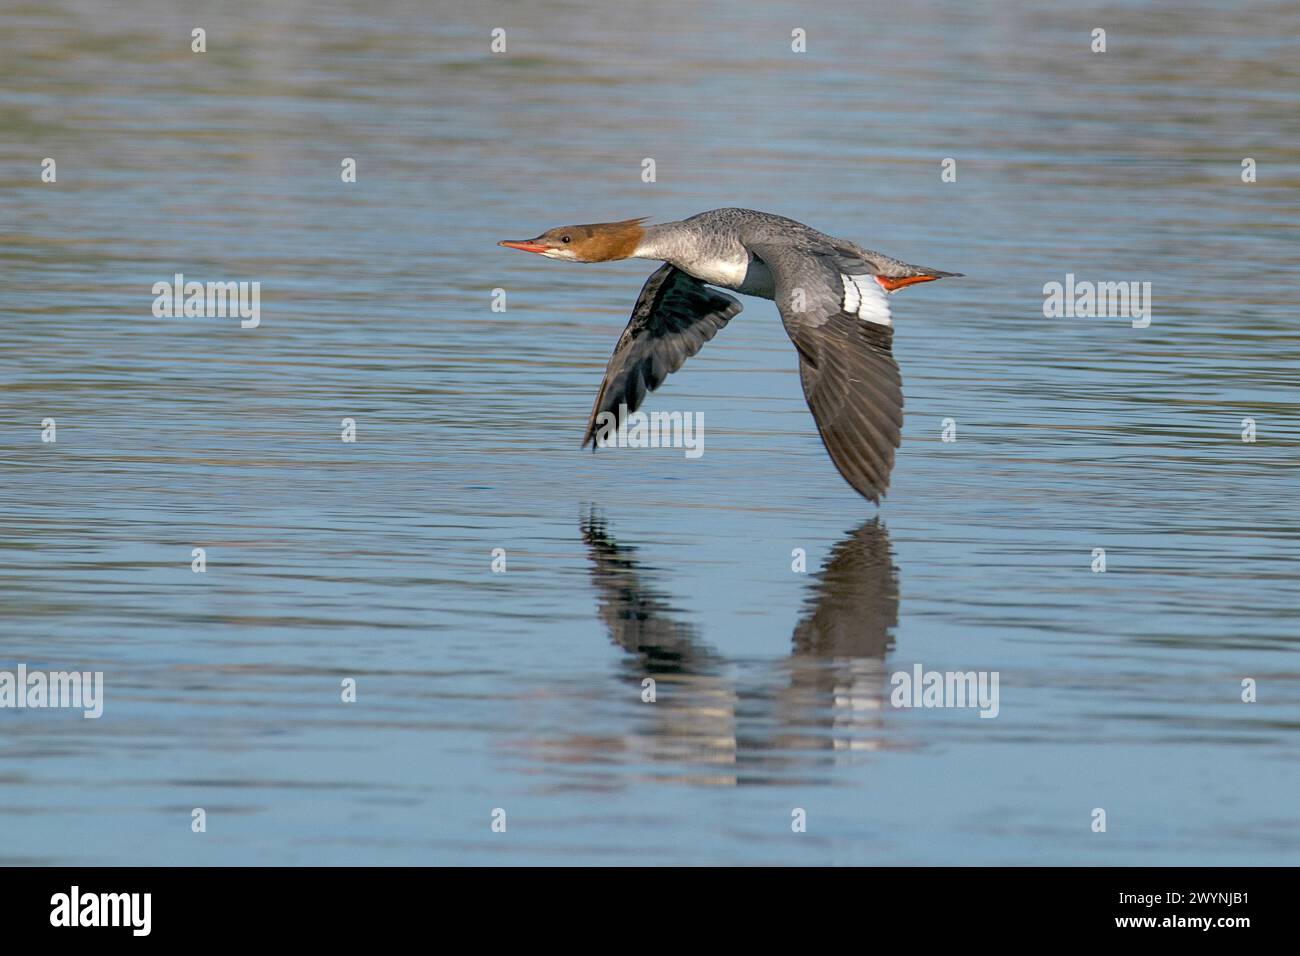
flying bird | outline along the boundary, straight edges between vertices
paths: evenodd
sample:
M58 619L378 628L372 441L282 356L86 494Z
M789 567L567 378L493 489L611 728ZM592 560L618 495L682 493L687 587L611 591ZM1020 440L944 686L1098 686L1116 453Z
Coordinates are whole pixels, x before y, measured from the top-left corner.
M630 412L743 309L740 300L710 285L774 301L799 356L802 389L826 450L842 476L859 493L875 503L886 491L901 433L903 400L900 374L892 352L893 328L887 295L911 285L961 275L905 263L775 214L737 208L707 211L677 222L645 226L645 218L553 228L530 240L503 240L498 245L561 260L589 263L637 258L664 262L646 281L608 364L582 444L596 443L597 421L605 411L617 416L622 405Z

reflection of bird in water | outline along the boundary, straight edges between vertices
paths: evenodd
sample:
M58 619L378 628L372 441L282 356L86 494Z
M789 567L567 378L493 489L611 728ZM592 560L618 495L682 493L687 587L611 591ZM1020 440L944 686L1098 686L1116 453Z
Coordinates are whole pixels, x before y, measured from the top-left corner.
M807 602L808 611L796 627L793 636L794 654L818 657L864 657L882 660L893 645L892 630L897 625L899 600L896 568L892 564L887 531L874 517L834 547Z
M701 645L695 627L673 619L674 612L661 594L644 586L633 554L635 549L619 545L609 536L605 523L594 514L582 522L583 536L593 565L592 579L599 595L599 613L613 640L628 651L642 656L645 672L651 676L682 671L697 672L714 657Z
M892 564L887 532L875 517L834 546L806 604L806 613L794 629L789 685L782 695L783 707L820 714L817 724L831 727L830 746L837 750L869 750L878 747L882 701L886 693L883 660L893 647L893 631L898 621L899 594L896 568ZM775 742L780 749L796 745L788 738ZM800 741L807 736L806 732L794 734Z
M651 676L660 684L657 699L644 713L653 725L609 746L620 751L633 746L644 758L675 764L693 782L729 784L775 779L773 772L785 767L806 771L811 751L873 749L878 743L884 683L883 659L892 646L891 632L898 620L898 575L891 561L887 531L876 518L868 521L834 547L808 596L805 613L792 634L792 657L774 664L727 660L703 641L694 627L682 621L662 592L646 584L632 548L616 543L603 520L593 514L582 522L601 617L613 641L631 654L629 675L638 681ZM594 738L585 736L581 746L592 747ZM701 766L712 771L701 781Z

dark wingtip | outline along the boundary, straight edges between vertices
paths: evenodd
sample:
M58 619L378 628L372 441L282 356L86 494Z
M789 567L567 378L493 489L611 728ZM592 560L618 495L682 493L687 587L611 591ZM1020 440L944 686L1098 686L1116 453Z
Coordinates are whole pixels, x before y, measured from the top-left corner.
M858 483L850 481L846 478L847 482L853 490L879 508L881 505L881 501L886 495L886 487L874 488L868 488L860 487Z

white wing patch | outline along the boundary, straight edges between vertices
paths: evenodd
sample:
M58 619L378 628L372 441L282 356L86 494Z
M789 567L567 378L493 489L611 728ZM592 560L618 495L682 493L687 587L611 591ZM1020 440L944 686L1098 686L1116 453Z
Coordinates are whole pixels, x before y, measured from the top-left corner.
M844 310L862 320L885 326L893 326L886 295L873 275L847 275L841 274L841 278L844 286Z

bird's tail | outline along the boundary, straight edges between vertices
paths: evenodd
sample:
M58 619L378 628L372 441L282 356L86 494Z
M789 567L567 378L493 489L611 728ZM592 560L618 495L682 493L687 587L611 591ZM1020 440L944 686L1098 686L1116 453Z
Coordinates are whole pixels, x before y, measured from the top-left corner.
M916 266L908 266L909 274L897 276L876 275L876 280L885 291L891 293L911 285L932 281L943 278L960 277L964 274Z

